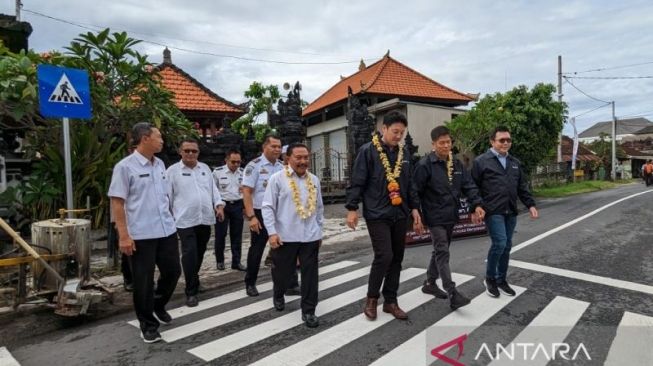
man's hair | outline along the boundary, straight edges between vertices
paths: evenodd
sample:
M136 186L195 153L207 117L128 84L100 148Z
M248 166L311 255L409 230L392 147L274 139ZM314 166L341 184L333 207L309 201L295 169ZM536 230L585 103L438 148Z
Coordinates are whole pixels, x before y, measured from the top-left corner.
M291 143L288 147L286 153L286 154L288 157L292 156L292 153L294 149L299 148L305 148L310 154L310 150L307 145L306 145L302 143Z
M241 155L240 151L237 149L233 148L228 150L225 156L225 160L226 160L233 154L237 154Z
M407 127L408 123L406 116L401 112L398 110L393 110L384 115L383 124L388 127L395 123L401 123L405 126Z
M498 132L506 132L510 133L510 130L505 126L497 126L492 132L490 136L490 139L494 141Z
M183 143L194 143L198 145L199 147L199 142L196 138L192 137L185 137L180 141L180 145L179 146L183 145Z
M280 136L277 136L279 135L272 133L270 133L266 135L263 141L263 145L265 145L271 142L272 139L281 140Z
M135 124L132 128L132 133L131 131L132 139L132 146L136 146L140 144L141 141L144 136L150 136L154 127L151 123L147 122L140 122Z
M434 128L433 128L431 132L431 139L432 141L436 141L438 139L442 136L451 136L449 129L445 126L438 126Z

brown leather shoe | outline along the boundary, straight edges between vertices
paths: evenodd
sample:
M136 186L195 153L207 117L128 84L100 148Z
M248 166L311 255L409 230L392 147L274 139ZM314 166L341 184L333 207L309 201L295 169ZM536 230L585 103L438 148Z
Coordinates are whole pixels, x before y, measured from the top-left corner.
M374 298L367 297L366 304L365 303L364 313L368 320L375 320L377 317L377 307L378 299Z
M388 313L392 315L397 319L401 320L405 320L409 318L408 317L406 313L395 303L390 303L392 304L384 304L383 307L383 312Z

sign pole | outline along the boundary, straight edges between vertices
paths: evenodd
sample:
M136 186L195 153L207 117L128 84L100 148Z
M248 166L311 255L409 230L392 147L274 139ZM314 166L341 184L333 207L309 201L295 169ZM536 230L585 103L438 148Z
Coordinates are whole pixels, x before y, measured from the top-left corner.
M66 116L63 119L63 134L64 150L65 170L66 192L66 205L68 212L68 218L72 218L74 213L70 210L74 210L73 203L72 175L71 158L70 133L69 120Z

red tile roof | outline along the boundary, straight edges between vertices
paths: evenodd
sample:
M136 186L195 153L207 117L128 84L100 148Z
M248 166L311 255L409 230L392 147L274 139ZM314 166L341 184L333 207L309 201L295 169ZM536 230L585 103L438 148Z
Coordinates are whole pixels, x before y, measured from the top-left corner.
M340 81L306 107L303 111L303 117L348 98L348 87L351 87L354 94L364 92L370 94L376 94L409 97L438 101L453 102L460 106L473 101L473 97L467 94L456 91L437 82L412 69L386 54L382 59L360 71Z
M601 159L583 144L579 142L576 158L579 161L600 161ZM572 160L573 148L573 139L567 136L563 135L561 144L562 160L568 162Z
M174 94L174 102L181 111L202 111L228 113L232 113L240 115L246 113L241 107L219 96L203 85L198 81L172 63L164 63L158 66L163 86Z

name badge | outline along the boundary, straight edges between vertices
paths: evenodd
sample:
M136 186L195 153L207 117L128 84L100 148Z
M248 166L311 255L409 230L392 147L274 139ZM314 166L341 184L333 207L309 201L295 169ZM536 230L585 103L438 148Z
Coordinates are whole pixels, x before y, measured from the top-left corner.
M267 174L268 172L265 168L261 168L259 172L261 173L259 174Z
M182 176L191 176L191 174L189 173L182 173Z
M143 174L139 175L140 178L147 177L151 176L150 175L148 172L147 174Z

